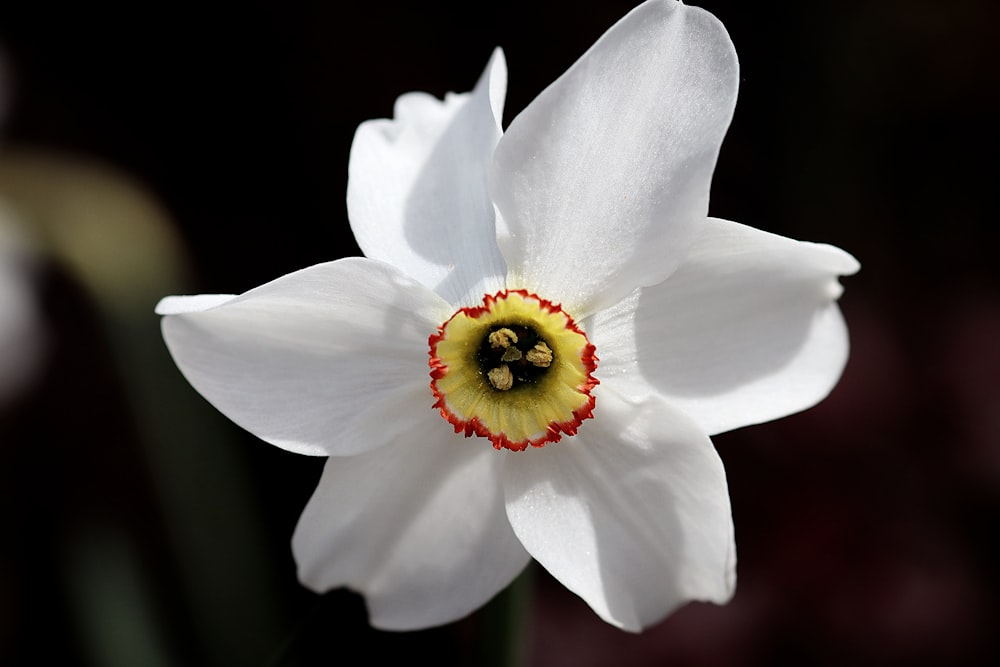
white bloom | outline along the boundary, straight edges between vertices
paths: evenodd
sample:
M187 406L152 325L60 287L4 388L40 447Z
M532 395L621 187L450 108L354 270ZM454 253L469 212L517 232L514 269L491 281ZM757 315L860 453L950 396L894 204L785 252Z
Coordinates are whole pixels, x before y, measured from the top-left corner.
M29 242L16 226L16 220L5 204L0 200L0 407L20 391L37 374L43 346L43 339L37 302L31 275L33 271L34 253ZM8 105L6 62L0 50L0 122L5 117Z
M25 387L38 372L44 338L40 324L40 315L32 282L33 258L30 246L18 232L4 206L0 202L0 405L6 402Z
M357 131L351 156L348 204L353 231L366 256L309 267L238 296L169 297L158 305L168 346L188 381L224 414L266 441L292 451L331 457L292 540L302 582L317 591L345 585L365 594L374 625L405 630L444 623L468 614L505 587L533 557L609 622L632 631L651 625L685 600L727 601L734 590L735 548L725 473L708 435L803 410L825 397L840 376L848 351L846 330L835 302L840 293L837 276L856 271L857 261L835 247L798 242L707 216L710 179L737 98L738 62L727 32L711 14L670 0L649 0L617 23L566 73L525 109L503 134L500 125L507 71L498 50L473 92L440 101L419 92L399 97L394 119L366 122Z

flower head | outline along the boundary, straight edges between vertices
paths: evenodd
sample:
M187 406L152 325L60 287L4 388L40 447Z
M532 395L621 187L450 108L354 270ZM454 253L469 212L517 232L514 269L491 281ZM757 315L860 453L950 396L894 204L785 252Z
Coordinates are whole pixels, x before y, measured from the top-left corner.
M671 0L649 0L629 13L502 131L506 68L498 49L472 93L438 99L416 92L398 98L393 119L365 122L356 133L349 166L348 207L354 233L367 258L350 258L310 267L237 296L169 297L158 306L168 347L188 381L222 412L260 438L291 451L331 457L292 539L301 581L318 591L346 585L365 594L373 623L384 628L417 628L455 620L478 607L509 583L533 557L607 621L632 631L646 627L686 600L727 601L734 589L735 547L725 474L709 435L803 410L825 397L840 375L849 347L837 305L838 276L857 270L855 259L831 246L798 242L707 216L710 177L737 99L738 65L729 36L712 14Z

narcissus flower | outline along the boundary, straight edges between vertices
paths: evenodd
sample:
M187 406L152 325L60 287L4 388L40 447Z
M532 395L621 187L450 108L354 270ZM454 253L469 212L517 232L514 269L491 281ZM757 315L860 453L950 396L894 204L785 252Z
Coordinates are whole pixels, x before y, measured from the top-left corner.
M41 324L41 316L33 279L37 253L18 226L16 217L4 201L0 199L0 410L13 397L20 393L38 373L45 339ZM4 118L9 104L6 63L0 52L0 122Z
M394 630L425 627L461 618L502 589L534 558L610 623L633 631L651 625L685 600L727 601L734 591L735 548L725 472L709 435L803 410L823 398L837 381L849 352L836 277L856 271L856 260L837 248L792 240L707 216L710 180L737 97L738 68L735 51L723 26L710 13L670 0L650 0L630 12L502 131L500 121L507 79L503 55L497 50L473 92L439 99L415 92L398 98L393 119L362 123L352 146L347 197L352 229L367 258L349 258L304 269L242 294L166 298L158 307L168 348L190 383L227 416L262 439L293 452L329 456L321 481L295 530L293 548L302 582L318 591L344 585L365 594L373 624Z
M4 204L0 201L0 408L27 385L37 374L44 344L44 340L39 309L32 279L34 256L29 244L18 231Z

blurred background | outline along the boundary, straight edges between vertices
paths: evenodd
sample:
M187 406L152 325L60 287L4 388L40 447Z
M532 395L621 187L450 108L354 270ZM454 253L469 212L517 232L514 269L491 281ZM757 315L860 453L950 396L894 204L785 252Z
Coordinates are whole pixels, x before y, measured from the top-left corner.
M288 545L296 520L320 475L322 460L296 456L262 443L229 423L184 383L162 345L153 306L165 293L240 292L301 267L357 253L343 203L353 129L363 120L391 115L393 100L404 91L468 91L496 45L504 47L510 69L507 122L635 3L627 1L528 3L157 3L118 5L98 1L60 6L11 1L0 4L3 93L0 98L0 240L7 239L0 281L0 367L11 380L0 389L0 665L304 665L406 658L444 665L479 665L493 626L488 611L426 633L382 633L368 628L362 598L341 590L320 597L299 587ZM728 469L740 558L738 592L729 606L691 604L639 637L605 626L582 602L537 570L523 616L525 665L1000 665L1000 293L995 216L1000 5L988 0L876 0L767 3L703 0L728 27L741 59L741 97L713 181L711 213L788 236L838 245L861 259L862 273L846 279L842 306L852 334L852 356L841 383L828 400L806 413L714 438Z

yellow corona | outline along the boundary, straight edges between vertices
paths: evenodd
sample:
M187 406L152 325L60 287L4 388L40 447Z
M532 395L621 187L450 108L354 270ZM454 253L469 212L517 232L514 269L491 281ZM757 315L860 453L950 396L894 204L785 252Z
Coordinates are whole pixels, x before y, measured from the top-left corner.
M524 290L509 290L484 297L482 306L460 309L429 338L431 388L437 400L434 405L457 432L489 438L496 449L520 451L560 440L563 434L574 435L583 420L592 417L595 401L590 391L599 383L593 375L597 360L595 349L583 331L560 306Z

